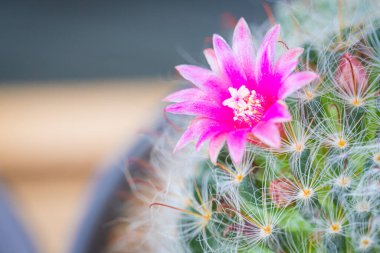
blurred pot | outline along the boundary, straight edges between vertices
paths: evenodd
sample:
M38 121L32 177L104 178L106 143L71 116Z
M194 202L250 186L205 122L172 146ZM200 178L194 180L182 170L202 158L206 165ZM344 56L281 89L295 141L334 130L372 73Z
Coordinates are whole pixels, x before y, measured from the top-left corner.
M77 233L70 253L97 253L104 252L107 246L110 231L113 227L106 225L122 214L123 208L126 200L125 196L129 189L124 173L129 158L135 158L148 159L152 144L145 140L140 140L125 157L121 157L118 162L112 165L107 169L98 175L91 188L91 192L88 206ZM135 174L139 174L139 167L137 163L129 166L130 170Z
M11 205L11 202L8 197L4 188L0 186L0 238L0 253L35 253L36 251L17 217Z

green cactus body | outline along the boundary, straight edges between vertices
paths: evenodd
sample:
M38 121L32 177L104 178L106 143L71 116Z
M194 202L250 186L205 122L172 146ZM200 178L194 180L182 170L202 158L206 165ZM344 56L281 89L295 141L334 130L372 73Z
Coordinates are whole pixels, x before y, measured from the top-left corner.
M207 159L198 159L197 163L191 162L175 170L185 170L196 167L195 172L182 181L190 182L193 202L190 206L183 206L182 214L174 221L180 232L173 237L183 252L236 252L243 253L264 252L292 253L299 252L311 253L328 252L338 253L351 252L380 252L380 104L379 100L380 86L380 27L377 21L380 4L376 1L356 1L343 0L299 1L280 1L275 8L275 19L283 26L281 42L291 46L301 46L305 48L298 69L316 71L320 78L285 100L292 116L292 122L283 123L281 131L281 148L274 149L258 144L254 140L246 147L243 160L239 165L232 159L227 148L223 147L215 165ZM185 155L193 151L181 151ZM162 202L169 201L167 197Z

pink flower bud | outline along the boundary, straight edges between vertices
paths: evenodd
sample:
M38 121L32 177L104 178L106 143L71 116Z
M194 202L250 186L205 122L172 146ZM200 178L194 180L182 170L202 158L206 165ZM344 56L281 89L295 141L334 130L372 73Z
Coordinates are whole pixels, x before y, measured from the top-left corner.
M368 75L364 67L359 60L350 54L346 52L342 57L336 72L336 81L338 86L340 90L350 98L352 103L356 106L360 106L363 101L362 100L363 95L365 94L368 87Z
M292 203L296 194L296 187L294 183L290 180L286 178L279 178L272 181L271 182L269 188L269 192L272 200L275 205L279 207L284 207Z

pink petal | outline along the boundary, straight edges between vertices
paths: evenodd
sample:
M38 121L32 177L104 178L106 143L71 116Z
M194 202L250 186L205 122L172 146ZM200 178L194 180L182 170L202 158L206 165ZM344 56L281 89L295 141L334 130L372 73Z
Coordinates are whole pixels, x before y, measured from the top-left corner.
M242 130L240 131L234 131L229 133L227 139L227 143L229 151L230 154L232 159L236 164L240 164L243 158L244 153L245 151L247 132L246 130Z
M262 120L265 121L269 121L274 123L278 123L291 121L292 117L289 111L288 110L287 105L281 101L279 101L272 105L266 112Z
M315 73L310 71L304 71L302 72L298 72L289 76L285 81L279 91L278 96L280 99L284 99L291 94L301 88L308 84L319 76Z
M209 145L209 149L210 159L213 164L216 164L217 162L217 158L221 150L224 145L226 139L226 135L224 134L220 134L218 135L213 137L210 141Z
M233 36L233 51L236 59L242 68L246 76L248 82L254 82L254 51L252 37L249 27L244 18L241 18L237 24L234 31Z
M197 66L189 65L180 65L176 66L176 69L180 74L183 78L189 81L198 87L198 88L203 89L207 88L206 84L208 80L214 76L213 72L207 69L202 68Z
M221 108L212 103L211 102L207 103L204 101L188 101L184 102L180 102L175 104L168 105L165 109L165 111L170 113L177 114L194 115L198 116L202 116L210 118L217 118L218 116L219 115L223 113L223 108Z
M195 88L190 88L188 89L180 90L173 93L163 99L163 101L168 102L182 102L192 100L205 100L209 99L207 95L199 89Z
M208 48L203 51L203 52L206 59L212 71L216 73L219 73L220 71L217 60L214 50L210 48Z
M208 128L208 124L209 125L211 121L207 119L201 118L203 119L197 119L193 120L176 145L174 151L175 152L181 149L197 137L203 131Z
M220 68L230 80L232 85L236 88L240 87L240 86L246 82L245 78L240 70L240 67L236 61L233 54L232 50L224 39L218 35L215 34L213 37L213 44L215 52L218 62Z
M262 121L262 122L258 123L252 130L253 135L265 144L271 147L278 148L279 148L281 144L281 140L280 133L278 127L275 123Z
M199 151L203 143L217 134L219 134L220 133L222 128L220 125L221 124L215 123L217 124L210 124L207 129L204 130L200 135L198 140L196 144L196 150Z
M302 48L294 48L289 50L288 50L283 54L280 57L277 61L275 67L275 72L280 75L282 76L283 80L289 76L294 70L297 66L299 61L298 60L299 56L303 54L304 49Z
M228 90L229 84L217 76L211 71L197 66L187 65L180 65L176 67L177 71L181 74L181 76L195 85L202 90L206 91L212 96L216 98L221 99L228 95Z
M257 55L255 70L256 77L257 83L264 75L271 74L273 71L273 66L275 50L280 30L280 25L276 25L270 29L266 34L261 45L258 50Z

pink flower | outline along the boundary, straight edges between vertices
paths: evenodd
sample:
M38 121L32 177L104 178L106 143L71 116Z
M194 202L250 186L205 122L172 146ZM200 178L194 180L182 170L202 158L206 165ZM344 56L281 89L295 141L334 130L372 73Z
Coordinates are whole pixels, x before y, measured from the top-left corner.
M281 26L277 25L268 31L259 49L255 52L253 45L251 33L245 20L241 18L235 28L233 36L232 49L223 38L215 34L213 38L213 49L206 49L204 53L211 70L191 65L180 65L176 67L181 76L195 85L196 87L182 90L169 95L164 101L176 102L166 107L166 111L170 113L192 115L196 116L177 144L176 150L180 149L193 140L197 138L196 147L197 151L205 141L209 140L209 152L212 163L216 163L217 157L221 149L226 141L232 159L237 165L241 162L248 137L252 135L268 146L278 148L280 144L280 132L277 124L291 120L291 116L283 100L292 93L318 77L316 73L308 71L292 73L298 64L298 58L303 52L303 48L296 48L288 50L275 61L275 49Z

